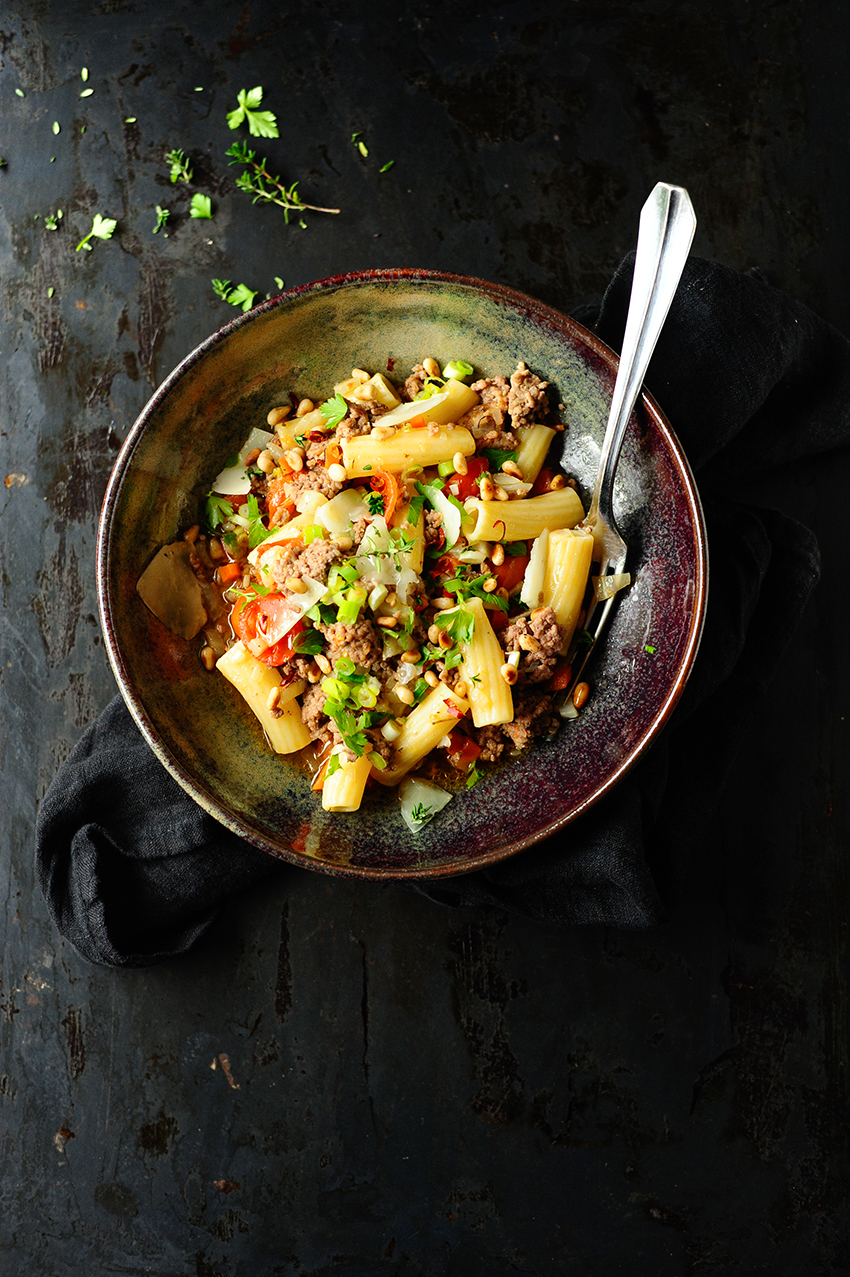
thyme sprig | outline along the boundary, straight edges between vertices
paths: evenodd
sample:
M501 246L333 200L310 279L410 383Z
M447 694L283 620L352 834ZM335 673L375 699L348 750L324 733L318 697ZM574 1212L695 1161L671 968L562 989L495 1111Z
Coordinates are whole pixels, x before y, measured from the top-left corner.
M226 153L230 157L229 164L247 165L247 171L240 174L236 181L237 188L253 196L253 203L263 202L275 204L283 208L285 220L289 223L291 214L312 211L330 214L339 214L339 209L312 205L303 201L298 191L298 180L287 187L278 176L270 173L267 167L267 160L263 157L257 158L256 152L243 141L234 143ZM303 218L299 218L299 225L304 226Z

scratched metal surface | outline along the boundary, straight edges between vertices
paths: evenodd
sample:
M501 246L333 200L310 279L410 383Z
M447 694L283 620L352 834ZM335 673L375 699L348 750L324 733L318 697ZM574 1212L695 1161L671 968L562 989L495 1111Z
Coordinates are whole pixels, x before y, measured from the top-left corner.
M2 996L0 1000L0 1271L57 1277L85 1273L199 1277L281 1274L629 1274L846 1272L847 732L846 591L839 591L848 458L797 466L764 485L763 493L820 530L825 576L770 701L763 707L668 925L650 934L559 933L505 916L446 912L401 888L333 881L285 868L273 888L241 900L189 958L138 974L89 968L53 931L31 875L33 813L56 767L114 691L95 622L94 540L99 501L118 446L153 386L230 312L210 292L212 275L266 290L351 269L409 264L466 272L515 286L566 310L598 295L633 236L638 206L658 176L688 185L701 218L695 250L742 269L758 263L772 281L848 331L846 16L839 1L590 3L420 4L317 4L12 2L0 23L0 474L0 706L2 710ZM339 218L312 216L305 232L235 191L224 118L239 88L263 84L283 134L268 150L313 201L342 207ZM169 185L162 155L182 146L216 209L212 222L189 221L186 190ZM120 219L114 240L74 254L94 211ZM168 239L151 233L156 202L175 208ZM370 153L364 161L349 139L361 129ZM55 233L42 220L60 206L65 214Z

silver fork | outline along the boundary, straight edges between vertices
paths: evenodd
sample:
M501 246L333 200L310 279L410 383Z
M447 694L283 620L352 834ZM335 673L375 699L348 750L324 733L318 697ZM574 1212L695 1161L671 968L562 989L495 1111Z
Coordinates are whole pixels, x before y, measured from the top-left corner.
M641 211L632 288L619 365L590 506L581 526L592 528L595 541L594 559L600 561L599 578L624 572L628 549L616 526L613 511L613 482L626 428L656 344L680 280L695 232L696 217L686 189L659 181ZM592 640L581 654L580 664L573 663L572 684L574 688L606 624L616 595L592 606L584 624Z

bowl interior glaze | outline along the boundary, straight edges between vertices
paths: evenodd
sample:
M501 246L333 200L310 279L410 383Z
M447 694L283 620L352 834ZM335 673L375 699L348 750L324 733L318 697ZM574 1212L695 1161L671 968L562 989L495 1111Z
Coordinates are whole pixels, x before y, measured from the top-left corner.
M301 767L268 751L256 719L228 682L202 669L196 642L186 643L169 634L147 610L136 592L137 578L158 549L199 518L200 503L226 458L290 391L320 399L354 366L405 374L423 356L466 359L485 374L510 374L519 359L551 382L568 424L566 462L586 498L593 481L617 360L603 344L572 320L521 294L482 281L424 271L382 271L339 277L291 291L232 321L189 356L159 388L133 428L117 460L104 503L98 547L98 579L102 624L113 669L130 710L159 759L194 799L223 824L273 855L316 869L352 876L403 878L463 873L507 856L561 829L609 790L653 740L677 700L696 654L706 601L706 546L701 509L688 465L668 424L651 398L644 396L633 414L618 471L615 500L618 522L629 549L633 586L620 597L608 634L587 672L594 691L579 719L566 723L554 739L499 768L414 836L401 821L394 792L369 793L360 811L348 817L325 814Z

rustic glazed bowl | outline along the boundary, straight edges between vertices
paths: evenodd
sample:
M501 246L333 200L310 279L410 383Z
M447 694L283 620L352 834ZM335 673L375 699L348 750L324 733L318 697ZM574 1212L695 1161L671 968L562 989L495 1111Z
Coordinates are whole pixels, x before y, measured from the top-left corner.
M289 291L230 322L185 359L155 393L130 433L115 466L104 502L98 548L98 578L102 625L113 669L128 707L157 757L196 802L227 827L276 857L330 873L373 878L430 877L470 872L562 831L565 851L570 839L565 827L615 786L661 731L687 679L697 650L706 601L706 541L700 504L689 468L671 428L652 399L644 395L633 414L619 466L615 497L616 517L628 546L633 585L619 599L608 631L587 672L594 691L579 719L566 722L556 737L498 768L469 792L464 790L416 836L402 822L395 794L377 786L356 815L327 815L298 764L271 753L252 713L227 681L201 667L197 642L187 643L166 632L136 594L136 580L155 553L198 519L201 501L225 459L289 392L320 399L354 366L384 371L390 358L402 376L422 357L462 358L487 374L510 374L519 359L551 382L567 423L566 464L586 498L592 484L616 370L616 356L578 323L528 297L480 280L426 271L374 271L336 277Z

